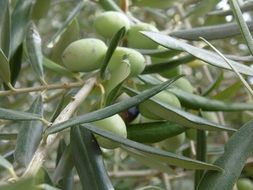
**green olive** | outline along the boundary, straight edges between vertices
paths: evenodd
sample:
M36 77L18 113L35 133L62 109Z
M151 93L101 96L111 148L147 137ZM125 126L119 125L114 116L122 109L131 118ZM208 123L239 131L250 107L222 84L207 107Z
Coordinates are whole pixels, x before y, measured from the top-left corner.
M126 126L122 118L117 114L110 117L100 120L93 122L94 125L103 129L111 132L122 137L126 138L127 136ZM97 135L96 138L100 146L104 147L102 148L113 149L118 147L118 144L107 139L103 137Z
M172 86L174 86L183 90L187 92L192 93L194 92L194 88L188 80L184 77L180 78L173 83Z
M181 108L181 106L180 102L177 97L173 94L165 91L163 91L154 96L154 99L159 101L160 102L164 104L167 104L173 106L177 108ZM158 120L163 119L157 115L156 114L156 110L154 110L151 108L147 109L147 105L148 106L146 101L145 101L139 105L139 110L142 115L148 118Z
M138 75L144 70L145 66L145 60L144 56L140 53L133 49L122 47L117 47L112 56L109 62L108 66L108 70L111 72L117 72L117 68L119 64L121 64L122 61L127 61L125 62L129 63L131 71L129 77L136 76Z
M138 24L131 26L127 34L128 46L132 48L141 49L154 49L158 47L158 44L154 42L147 37L143 35L140 31L149 31L158 32L158 30L155 26L145 23L138 23Z
M141 7L147 7L156 8L165 9L171 6L171 5L173 1L169 0L134 0L132 1L133 5L135 5Z
M125 27L127 31L129 29L130 25L129 19L122 13L114 11L106 11L108 12L104 12L97 16L94 21L94 26L97 32L97 33L106 38L111 38L117 31L123 27Z
M164 140L159 143L160 144L162 148L168 151L174 152L184 143L185 139L185 133L182 133L178 135L173 137L168 138Z
M103 41L97 39L91 38L86 38L88 39L83 39L73 42L67 46L62 55L62 60L64 64L70 71L79 72L88 72L100 68L103 59L106 53L107 49L107 47Z
M253 190L253 183L250 179L246 178L240 178L239 180L238 178L237 185L238 190Z

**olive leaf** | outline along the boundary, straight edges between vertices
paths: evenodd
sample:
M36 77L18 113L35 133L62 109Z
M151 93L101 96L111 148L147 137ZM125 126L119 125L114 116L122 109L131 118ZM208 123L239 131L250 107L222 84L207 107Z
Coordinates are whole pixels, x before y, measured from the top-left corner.
M200 129L200 130L221 131L223 130L233 132L231 131L236 131L235 129L211 122L202 118L192 114L181 109L176 108L168 104L165 104L153 98L149 98L151 99L145 101L143 105L145 108L156 116L160 117L162 119L176 123L186 127ZM141 94L141 93L125 86L124 91L130 95L132 95Z
M251 121L244 125L236 132L232 136L229 140L225 145L224 153L216 160L214 164L224 169L224 173L212 172L208 171L204 176L200 182L199 187L198 185L198 190L223 190L225 189L230 190L240 175L246 161L252 154L253 150L252 143L253 145L253 122Z
M11 78L10 74L11 76L10 71L10 66L7 58L1 48L0 51L0 77L7 85L10 84L10 79L11 81L10 76Z
M84 128L77 126L71 128L70 139L70 144L73 157L74 164L78 174L80 178L83 189L106 190L112 190L114 189L106 171L102 156L102 153L97 142L96 142L95 138L91 132Z
M11 30L10 37L11 41L10 46L10 57L12 57L15 53L18 48L22 43L24 39L25 34L27 30L27 27L30 21L30 15L34 1L32 0L28 0L24 1L22 0L18 0L15 6L11 16Z
M195 47L184 42L171 37L159 33L151 32L142 32L143 34L152 40L165 47L171 49L188 52L190 54L194 56L199 59L200 59L209 64L217 67L229 70L231 70L230 66L227 64L225 60L215 53L207 50ZM242 74L253 76L253 68L250 67L239 63L235 61L229 60L230 63Z
M170 36L176 37L188 40L198 40L199 42L200 38L198 37L202 37L206 39L207 40L214 40L232 37L240 34L240 27L235 23L225 23L227 24L222 24L207 26L199 27L195 27L191 29L177 30L179 31L172 32L171 31ZM253 22L247 22L247 24L251 31L252 29L253 31Z
M176 154L165 151L146 145L127 139L114 134L106 130L99 128L94 125L90 124L86 123L88 124L83 124L82 127L87 129L90 131L103 137L111 140L122 145L119 146L123 146L134 149L140 153L141 154L145 154L146 156L151 158L160 162L167 163L167 164L185 168L189 169L214 170L215 170L221 173L222 169L211 164L206 163L198 161L182 156L176 155Z
M40 20L41 18L45 17L50 9L51 0L36 0L36 1L33 7L32 14L32 19L36 21Z
M64 50L70 43L75 41L79 39L80 35L80 29L79 24L76 17L69 23L69 24L61 35L60 35L58 40L54 45L52 49L51 55L51 59L55 62L59 64L62 64L62 59L61 61L62 54Z
M28 56L30 61L29 61L32 67L36 74L43 84L45 84L44 77L43 62L43 58L41 46L41 39L36 27L34 23L31 23L29 26L26 38L26 44Z
M0 1L1 12L0 13L0 47L8 59L9 56L10 40L10 18L9 1L7 0L4 0Z
M15 150L14 155L16 161L23 166L27 166L30 162L36 149L40 142L42 136L43 130L43 125L40 121L36 121L33 120L29 121L25 121L20 125L19 132L17 138ZM40 117L43 117L43 106L42 97L38 96L34 101L29 110L27 112L32 113L40 115Z
M61 75L70 77L71 78L76 78L77 76L76 74L70 71L64 67L54 62L46 57L43 57L43 66L52 71Z
M13 110L2 108L0 108L0 119L11 120L17 121L34 120L42 120L42 119L41 115L33 113L26 112Z
M131 124L127 126L127 137L132 140L135 141L143 143L152 143L159 142L167 138L178 135L186 130L186 128L177 124L170 122L162 121L159 121L155 122Z
M106 54L102 63L102 66L100 70L100 75L102 79L106 79L107 78L106 75L106 69L111 58L117 46L119 45L120 41L124 36L126 32L126 28L124 27L122 27L119 31L118 30L114 36L113 36L111 40L108 48ZM120 72L120 73L122 72L118 71L116 72Z
M87 114L75 117L72 118L67 121L63 122L53 125L46 130L45 133L48 134L55 133L65 129L72 126L84 123L86 123L99 120L113 115L128 108L132 107L153 96L161 91L166 88L176 80L182 76L178 76L161 84L157 86L147 90L140 94L124 101L119 102L101 109L88 113Z
M246 22L244 20L243 15L240 9L238 2L235 0L229 0L232 11L233 9L233 14L235 17L238 25L239 25L242 35L245 40L249 50L251 53L252 56L253 54L253 39L252 37L249 29Z

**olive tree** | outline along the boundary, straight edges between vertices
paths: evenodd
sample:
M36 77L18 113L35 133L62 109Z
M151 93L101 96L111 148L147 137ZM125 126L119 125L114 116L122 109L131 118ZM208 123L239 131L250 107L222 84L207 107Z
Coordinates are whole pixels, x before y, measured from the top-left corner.
M19 189L23 190L44 189L85 189L89 190L126 189L228 190L232 189L245 190L253 189L251 171L253 143L252 100L253 92L251 88L253 71L251 66L253 51L251 2L231 0L226 1L182 0L82 0L57 1L45 0L0 0L0 29L0 144L1 148L0 159L0 189Z

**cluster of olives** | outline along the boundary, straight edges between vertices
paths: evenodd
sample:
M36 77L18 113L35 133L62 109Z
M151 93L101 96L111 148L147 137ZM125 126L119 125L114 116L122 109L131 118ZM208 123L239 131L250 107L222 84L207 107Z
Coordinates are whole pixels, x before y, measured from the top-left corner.
M142 73L146 65L144 56L135 49L155 49L160 48L157 44L140 33L140 31L149 31L158 32L158 30L155 26L145 23L131 24L127 16L120 12L108 11L100 14L94 19L94 28L98 34L106 39L111 39L123 26L127 30L126 35L127 47L117 47L114 52L108 64L107 70L111 73L118 72L117 69L122 62L127 59L130 67L130 71L129 78L136 76ZM90 72L101 68L103 60L105 57L108 47L102 40L95 38L84 38L71 43L64 51L62 55L62 61L66 68L74 72ZM123 137L127 137L126 126L122 118L117 114L108 118L94 122L96 126L103 128ZM168 92L162 92L153 97L163 103L180 108L181 106L180 102L175 95ZM154 113L147 110L145 107L146 102L144 102L138 106L142 115L153 120L161 120L161 118ZM193 88L187 79L181 77L174 85L187 91L193 93ZM104 138L96 136L100 145L105 148L116 148L118 145ZM179 70L177 69L168 73L160 73L165 77L171 77L179 74ZM155 57L152 62L156 62ZM181 143L182 138L179 134ZM171 137L172 142L174 141Z

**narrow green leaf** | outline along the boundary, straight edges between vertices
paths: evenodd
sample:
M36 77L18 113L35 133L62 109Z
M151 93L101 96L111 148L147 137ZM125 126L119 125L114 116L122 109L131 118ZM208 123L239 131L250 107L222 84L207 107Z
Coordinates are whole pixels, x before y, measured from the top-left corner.
M177 96L180 101L181 104L187 108L199 110L200 109L204 111L236 111L253 110L253 102L242 103L234 102L225 102L217 100L212 99L205 97L189 93L180 89L176 88L172 88L167 90Z
M149 56L161 58L162 57L166 58L168 57L172 57L181 53L181 51L171 50L163 48L158 49L160 48L156 49L134 49L136 50L142 54L145 55L149 55Z
M214 123L197 116L179 109L167 104L166 105L153 98L149 98L151 99L145 101L145 103L144 107L151 112L157 116L162 118L163 119L176 123L186 127L194 128L202 130L219 131L223 131L223 130L232 132L237 130L218 124ZM133 95L140 94L140 92L138 92L132 89L125 87L124 89L127 94Z
M78 15L83 8L85 4L84 1L80 1L73 10L69 13L67 18L60 28L59 29L53 36L48 43L49 48L51 46L52 48L56 42L59 36L63 34L63 33L67 28L67 27L71 22L74 18L74 17Z
M34 120L42 120L41 116L38 114L31 113L27 112L11 110L10 109L0 108L0 119L11 120L17 121Z
M106 75L106 69L111 58L117 46L119 45L120 41L124 36L126 32L126 28L124 27L122 27L112 38L111 40L108 48L100 70L100 76L102 79L106 79L107 78ZM119 70L118 72L120 72Z
M15 159L19 164L23 166L27 166L30 162L33 156L33 155L37 148L40 142L42 136L43 130L43 125L40 121L32 120L30 121L24 121L21 125L19 129L14 155ZM42 97L38 96L34 101L33 103L28 111L30 113L32 113L40 115L40 117L43 117L43 106Z
M9 57L9 53L10 39L10 15L9 4L9 0L1 0L0 3L1 10L0 15L0 49L2 49L7 58Z
M222 169L216 166L206 163L198 161L182 156L176 155L176 154L165 151L146 145L127 139L114 134L106 130L99 128L94 125L88 124L83 124L82 127L87 129L101 136L111 140L117 143L121 144L121 146L125 146L129 148L135 149L142 154L145 154L149 156L160 161L160 160L171 165L172 165L189 169L204 169L211 170L222 171Z
M46 16L48 12L48 11L50 8L51 0L36 0L36 1L33 7L32 14L32 19L37 21Z
M0 77L6 84L7 85L9 84L11 79L9 78L11 77L10 74L11 76L10 71L10 66L7 58L1 48L0 51Z
M43 66L52 71L61 75L66 76L73 78L76 78L77 76L76 74L71 72L71 71L68 70L64 67L60 65L45 57L43 57Z
M43 58L41 46L41 39L36 27L33 22L29 26L26 38L26 43L27 51L30 62L31 65L36 74L43 84L44 82L45 84L44 77L43 62Z
M11 163L4 158L4 157L0 155L0 166L1 166L8 170L8 171L12 176L13 177L17 177L15 173L14 169Z
M118 5L112 0L99 0L99 3L105 10L110 11L115 11L122 12L122 11Z
M215 53L207 50L195 47L184 42L178 40L169 36L164 35L159 33L151 32L142 32L145 36L149 37L152 40L167 48L188 52L190 54L214 66L225 69L231 70L231 67L227 64L225 60ZM253 68L250 68L250 67L231 60L229 60L232 65L241 73L247 75L253 76Z
M79 116L69 119L69 120L52 126L46 130L46 133L49 134L58 132L66 128L76 125L90 122L100 120L113 115L136 105L149 98L153 96L161 91L166 88L176 80L182 76L178 76L170 80L169 80L155 87L145 91L142 93L138 95L128 99L124 101L119 102L104 108Z
M10 53L10 57L12 57L18 48L22 43L27 30L27 27L30 21L30 15L33 4L33 0L28 0L24 1L22 0L18 0L11 16L11 38L10 36L11 41L10 48L11 48Z
M251 35L250 31L245 21L244 20L243 16L238 3L236 0L229 0L230 4L231 7L233 11L233 15L235 16L237 23L240 27L241 32L243 37L245 40L249 50L251 53L252 56L253 54L253 39Z
M141 153L131 148L129 148L122 146L121 148L127 152L128 154L139 162L140 162L140 164L148 166L148 167L156 169L162 172L170 173L171 174L175 173L173 169L171 168L166 164L162 163L157 160L151 159L144 154Z
M186 130L186 128L177 124L169 122L161 121L157 122L145 123L132 124L128 125L127 128L127 137L132 140L135 141L143 143L152 143L159 142L167 138L178 135Z
M213 172L208 171L204 176L201 181L198 187L198 190L228 190L232 189L234 184L240 175L246 161L252 154L253 150L252 143L253 145L253 122L250 121L239 129L238 131L234 133L225 146L224 154L218 158L218 159L214 164L223 168L225 172L221 173Z
M218 76L213 82L213 83L208 86L204 91L202 94L202 96L206 96L210 94L214 90L218 88L222 82L224 78L224 74L222 70L221 72Z
M64 151L57 165L57 166L54 171L52 179L55 184L59 184L62 181L64 184L63 180L68 180L69 177L72 178L72 170L74 166L73 159L72 161L72 156L70 146L67 146Z
M15 52L10 59L10 63L11 77L11 84L14 86L19 75L21 70L22 62L23 48L23 44L20 44L20 45Z
M114 189L109 178L105 167L103 162L102 153L97 142L96 141L94 136L87 129L77 126L72 128L71 129L70 140L71 140L70 144L74 162L77 172L80 178L81 183L84 189L105 190L112 190Z
M196 159L200 161L206 162L207 156L207 146L206 131L197 130L197 134L196 149ZM200 170L196 170L198 171L195 171L195 183L194 181L195 189L196 189L200 181L203 176L204 172Z
M212 97L213 99L222 100L227 100L232 98L236 93L237 92L238 92L240 88L241 90L242 85L241 81L237 80L239 81L237 81L233 83L232 84L221 91L217 93L217 94Z
M59 35L59 39L55 44L52 49L51 58L54 61L59 64L62 64L62 58L61 60L62 54L65 49L70 43L79 39L80 35L80 29L79 24L77 18L74 18L69 24L61 35Z
M57 186L62 189L67 190L71 190L73 189L74 181L74 169L73 171L74 166L71 153L70 146L70 145L67 146L64 139L61 139L59 143L57 151L56 164L57 167L55 169L53 174L52 181L55 183L53 184L58 184Z
M142 73L143 74L158 73L167 70L172 69L178 66L179 65L189 63L191 61L195 60L195 57L191 55L188 55L181 57L177 59L173 59L162 63L153 64L149 65L147 65Z
M209 26L197 27L190 29L186 29L173 32L170 33L170 36L176 37L188 40L194 40L198 41L201 39L198 37L202 37L208 40L214 40L227 38L239 35L240 33L240 27L236 24L238 23L225 23L227 24L223 24L213 25ZM247 24L250 30L252 31L253 29L253 22L247 22Z

